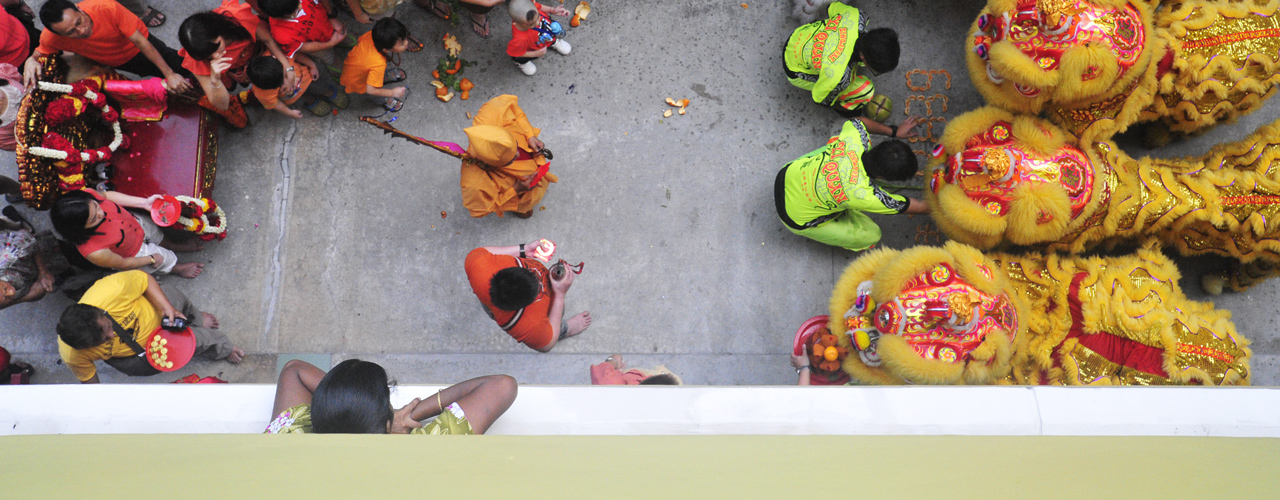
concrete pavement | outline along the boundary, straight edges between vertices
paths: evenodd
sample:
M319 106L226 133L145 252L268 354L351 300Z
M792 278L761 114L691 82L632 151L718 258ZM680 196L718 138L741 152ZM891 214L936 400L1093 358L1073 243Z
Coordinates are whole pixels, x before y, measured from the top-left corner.
M394 125L413 135L462 143L469 113L497 94L515 94L555 157L552 170L560 176L530 220L468 217L458 194L458 160L386 135L356 120L381 111L361 98L335 117L294 119L252 108L252 127L221 133L216 198L229 215L230 236L193 257L209 264L196 280L164 277L222 320L222 330L251 354L242 365L198 360L175 374L218 375L233 382L273 382L279 355L298 352L382 362L400 383L447 383L486 373L509 373L525 384L588 384L587 366L619 352L634 366L665 364L691 384L792 384L795 379L786 359L795 329L805 318L824 313L834 279L855 254L794 236L776 219L772 198L773 176L783 164L819 146L839 130L842 118L815 105L781 75L781 46L798 22L788 16L790 2L663 1L645 3L598 0L588 21L570 30L571 56L547 55L533 78L522 75L503 52L510 33L501 7L490 14L493 37L482 41L466 23L456 28L408 2L396 14L428 48L402 57L413 93ZM517 244L541 237L557 241L563 259L587 262L569 295L567 314L589 309L596 320L588 331L541 355L515 342L483 314L464 277L462 258L476 246ZM963 68L962 39L981 1L860 1L873 26L895 27L905 47L899 69L876 79L877 89L895 100L893 123L900 121L909 98L913 114L930 115L937 137L947 119L983 104ZM58 360L53 323L69 301L58 295L0 312L0 344L39 368L38 383L75 382ZM1280 365L1280 339L1275 332L1279 283L1273 280L1245 294L1225 295L1214 301L1234 313L1238 330L1254 342L1254 384L1275 385ZM443 52L438 40L447 32L458 36L474 88L469 101L431 99L429 72ZM1239 138L1280 115L1274 99L1266 108L1230 126L1157 152L1162 156L1196 154L1223 140ZM896 248L941 241L927 217L873 216L885 230L882 244ZM170 22L153 32L175 48L177 25L192 11L217 7L217 1L155 0ZM1184 290L1201 300L1198 273L1221 264L1211 259L1181 259ZM691 99L687 115L662 118L665 97ZM178 378L171 374L132 380L104 368L103 381L161 383ZM0 173L17 174L11 152L0 157ZM341 16L356 33L369 29ZM31 217L47 227L46 214Z

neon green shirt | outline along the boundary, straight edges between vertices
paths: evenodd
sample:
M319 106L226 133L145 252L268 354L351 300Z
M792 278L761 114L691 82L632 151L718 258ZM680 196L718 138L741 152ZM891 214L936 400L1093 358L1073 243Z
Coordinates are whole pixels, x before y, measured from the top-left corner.
M869 134L859 120L845 122L840 133L825 146L788 164L784 180L784 205L787 215L798 224L803 225L850 210L884 214L903 213L910 204L905 197L888 193L872 183L861 162L861 155L870 145Z

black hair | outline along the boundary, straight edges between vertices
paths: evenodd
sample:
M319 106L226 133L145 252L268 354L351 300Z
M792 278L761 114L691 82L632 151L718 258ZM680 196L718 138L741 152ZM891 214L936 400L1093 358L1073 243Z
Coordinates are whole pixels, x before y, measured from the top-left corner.
M673 374L665 373L660 373L646 378L639 382L639 385L678 385L677 379Z
M56 200L50 211L50 217L55 230L66 240L77 245L84 243L92 236L99 234L95 228L85 228L90 216L89 202L99 200L87 191L78 190L63 194Z
M312 395L311 410L313 430L317 433L385 434L394 414L390 401L390 388L387 373L383 367L375 363L356 359L348 359L333 367L323 378Z
M41 7L39 13L39 17L44 26L53 31L51 27L52 25L63 21L65 10L70 9L79 11L78 7L73 3L67 0L47 0Z
M372 29L372 40L376 49L380 51L389 51L393 49L395 45L409 37L409 33L406 26L399 21L391 17L387 17L377 21Z
M899 63L900 53L900 47L897 33L889 28L877 28L860 35L854 45L854 56L861 55L870 69L878 73L884 73L895 70Z
M494 306L505 311L516 311L534 302L540 290L540 284L536 275L528 269L519 267L509 267L499 271L490 279L489 286L490 299Z
M256 87L263 89L277 89L282 86L284 78L284 69L282 64L273 57L267 56L258 56L250 61L247 68L247 74L252 84Z
M67 307L62 314L56 327L57 334L64 343L75 349L84 349L100 345L104 340L98 320L106 313L101 309L90 305L77 303Z
M891 140L880 143L862 154L861 158L865 170L870 177L893 181L898 181L911 179L917 174L919 164L917 157L907 144L898 140Z
M264 14L270 17L277 18L290 18L298 9L300 4L300 0L259 0L258 4Z
M179 42L193 59L200 61L209 61L218 49L217 39L221 37L227 46L240 41L253 41L252 35L232 17L210 11L195 13L183 21L179 28Z

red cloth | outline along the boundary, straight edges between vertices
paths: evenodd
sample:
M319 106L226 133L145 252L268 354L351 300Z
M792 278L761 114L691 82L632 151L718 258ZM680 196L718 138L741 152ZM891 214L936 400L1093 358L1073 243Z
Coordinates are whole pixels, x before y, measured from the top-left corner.
M522 30L517 26L515 22L512 22L512 38L508 44L507 50L507 54L512 57L523 57L525 53L546 48L553 44L554 40L539 45L538 40L542 33L534 28L527 30ZM549 31L549 27L544 25L549 25L551 18L546 14L541 11L542 5L535 2L535 6L538 10L539 20L539 27Z
M551 325L548 317L551 301L551 284L546 267L538 260L529 258L521 259L506 255L495 255L482 247L474 250L467 255L465 262L465 270L470 284L474 293L500 326L509 323L515 316L517 312L505 311L492 305L489 293L489 282L495 274L503 269L517 266L521 263L536 274L542 283L542 288L534 302L524 308L514 327L507 329L507 333L517 340L535 349L541 349L550 343L560 325Z
M250 60L254 52L250 50L256 42L256 31L261 20L254 14L250 5L239 3L239 0L223 0L222 5L212 11L231 18L248 31L251 40L236 42L226 48L225 56L232 59L231 67L224 73L223 83L228 89L235 83L227 76L233 73L242 72ZM191 57L185 49L180 49L179 53L184 59L182 66L194 75L207 76L212 75L210 61L199 61Z
M119 67L141 52L127 37L139 32L144 38L149 36L149 31L138 17L113 0L85 0L76 5L79 9L90 17L93 23L91 34L86 38L74 39L55 34L47 28L43 30L37 51L43 54L51 54L61 51L73 52L109 67Z
M305 42L328 42L335 32L323 5L317 0L300 0L300 12L295 18L287 19L269 18L269 24L272 36L281 47L282 51L291 59Z
M20 69L31 53L30 42L25 26L15 17L0 9L0 63L8 63Z
M611 363L607 361L590 367L591 385L639 385L641 381L645 380L647 377L638 370L630 370L626 372L620 372Z
M102 194L90 189L83 189L94 197L98 202L105 215L105 219L95 230L96 234L90 237L88 241L77 246L78 251L85 256L104 248L108 249L122 257L129 258L136 256L145 240L144 230L131 213L105 198Z

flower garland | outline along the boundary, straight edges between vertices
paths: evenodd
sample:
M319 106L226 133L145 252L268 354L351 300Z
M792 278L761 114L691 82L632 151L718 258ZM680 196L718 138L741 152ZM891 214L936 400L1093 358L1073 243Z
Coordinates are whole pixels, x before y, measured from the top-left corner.
M41 146L28 148L30 153L37 156L56 160L55 169L59 177L59 188L65 192L84 188L83 163L108 161L114 152L123 147L128 148L128 139L123 135L119 122L119 113L112 109L107 102L104 94L98 92L100 83L93 79L71 85L40 81L37 86L43 91L67 94L47 105L44 117L49 126L56 127L84 113L91 106L99 108L103 120L111 124L114 136L112 142L107 146L93 149L79 150L68 139L56 132L48 132L43 138Z
M179 195L175 197L183 206L178 222L187 230L198 234L200 238L206 241L226 239L226 217L224 211L209 198L198 198Z

